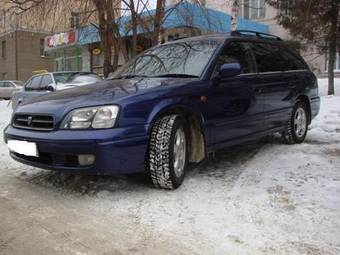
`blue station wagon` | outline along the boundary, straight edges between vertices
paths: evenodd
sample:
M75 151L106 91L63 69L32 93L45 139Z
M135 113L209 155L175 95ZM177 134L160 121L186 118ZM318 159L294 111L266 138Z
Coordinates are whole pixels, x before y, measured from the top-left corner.
M281 133L284 141L290 144L303 142L312 119L318 114L320 102L316 77L310 70L302 58L279 38L271 35L246 31L235 31L230 34L222 34L188 38L159 45L146 51L126 64L109 79L95 84L59 91L33 99L18 106L13 114L11 122L5 130L4 135L12 158L25 164L41 168L80 174L126 174L146 171L155 187L169 189L174 189L180 186L184 178L188 163L202 161L212 152L224 147L259 138L277 132Z

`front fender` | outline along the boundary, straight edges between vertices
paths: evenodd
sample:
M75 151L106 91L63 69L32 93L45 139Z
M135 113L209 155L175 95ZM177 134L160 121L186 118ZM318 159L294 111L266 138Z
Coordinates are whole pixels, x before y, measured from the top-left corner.
M167 112L176 111L184 112L189 114L196 118L202 126L203 120L203 119L202 115L199 110L199 104L198 104L194 101L189 102L189 99L185 98L177 97L173 97L175 98L167 98L160 101L154 106L152 110L149 114L147 120L148 125L148 129L147 132L150 133L153 126L156 120Z

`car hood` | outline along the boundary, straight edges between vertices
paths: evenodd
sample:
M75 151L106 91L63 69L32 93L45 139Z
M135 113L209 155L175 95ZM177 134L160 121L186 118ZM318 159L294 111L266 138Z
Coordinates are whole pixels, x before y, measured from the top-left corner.
M28 112L51 113L71 110L75 108L86 107L114 103L118 103L121 99L162 87L175 86L181 86L193 81L197 80L197 78L134 78L128 79L106 80L93 84L48 93L47 95L36 97L24 103L17 108L16 112Z

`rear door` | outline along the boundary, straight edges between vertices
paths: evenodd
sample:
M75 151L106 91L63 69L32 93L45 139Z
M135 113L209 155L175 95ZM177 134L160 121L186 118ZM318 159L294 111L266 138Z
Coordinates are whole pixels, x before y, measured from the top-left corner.
M259 89L259 78L257 74L253 56L247 43L233 41L226 44L220 55L214 68L213 79L215 83L211 89L208 98L205 116L207 123L211 128L210 137L206 140L212 141L213 145L222 145L232 143L239 140L238 138L246 137L261 131L264 125L264 101ZM218 72L222 64L227 63L232 63L237 62L241 64L242 74L229 78L218 78Z
M291 76L286 74L285 71L287 67L287 63L281 55L281 47L276 44L268 42L252 42L250 44L256 60L257 68L261 84L261 92L265 101L264 112L265 110L265 123L266 129L273 129L284 126L289 118L289 113L290 113L292 104L291 99L291 91L294 84L291 83Z

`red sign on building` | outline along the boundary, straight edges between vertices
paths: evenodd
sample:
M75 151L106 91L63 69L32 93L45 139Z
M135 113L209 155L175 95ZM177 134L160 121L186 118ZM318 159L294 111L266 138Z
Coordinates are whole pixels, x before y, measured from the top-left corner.
M75 31L68 31L70 32L66 32L52 35L45 38L45 44L47 49L51 49L59 47L72 45L76 43L77 39L77 32Z

